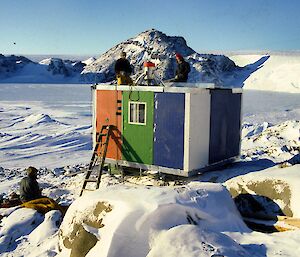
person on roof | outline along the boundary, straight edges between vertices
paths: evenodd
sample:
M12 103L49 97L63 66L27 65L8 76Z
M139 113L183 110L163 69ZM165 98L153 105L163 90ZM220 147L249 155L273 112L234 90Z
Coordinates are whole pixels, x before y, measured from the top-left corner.
M37 180L37 174L38 170L34 167L30 166L26 171L27 171L27 177L23 178L20 183L20 199L22 203L29 201L43 197L41 193L41 189L39 187Z
M178 53L175 54L177 64L176 73L176 74L175 78L170 80L170 82L187 82L188 78L188 74L190 71L190 67L189 63L185 61L182 55Z
M123 51L122 50L120 57L116 62L114 68L117 80L118 85L122 85L120 84L126 85L134 83L130 77L130 73L131 74L133 70L131 64L130 66L130 62L126 59L126 53Z

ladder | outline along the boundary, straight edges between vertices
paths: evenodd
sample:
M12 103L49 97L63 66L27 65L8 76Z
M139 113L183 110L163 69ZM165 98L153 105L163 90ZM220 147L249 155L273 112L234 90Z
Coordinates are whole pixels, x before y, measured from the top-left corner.
M80 194L81 197L82 195L84 190L87 190L86 187L88 183L96 183L96 189L98 189L100 183L103 170L107 151L109 139L111 134L111 132L114 126L112 125L103 125L99 133L96 134L96 145L95 145L91 160L86 174ZM99 162L99 169L98 169L96 174L92 177L91 175L98 160Z

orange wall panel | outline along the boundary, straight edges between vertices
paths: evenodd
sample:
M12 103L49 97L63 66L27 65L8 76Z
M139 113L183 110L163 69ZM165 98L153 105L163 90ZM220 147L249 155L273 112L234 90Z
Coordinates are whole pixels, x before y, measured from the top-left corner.
M122 94L120 91L112 90L97 90L96 93L96 131L100 132L101 127L104 125L114 125L116 128L112 133L111 137L109 141L107 154L106 157L118 160L121 159L122 139L122 133L121 135L122 127L122 118L121 111L122 102L121 104L122 98Z

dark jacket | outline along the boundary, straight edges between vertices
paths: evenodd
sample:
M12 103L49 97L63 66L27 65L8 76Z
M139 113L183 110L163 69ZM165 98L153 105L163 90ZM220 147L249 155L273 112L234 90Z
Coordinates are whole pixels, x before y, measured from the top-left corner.
M176 71L176 79L173 81L178 82L186 82L188 78L188 74L190 71L190 67L189 63L183 60L182 61L181 63L178 63Z
M24 202L40 198L42 197L40 188L39 187L38 183L36 180L36 178L27 176L28 177L23 178L20 183L20 198L22 202Z
M132 72L132 68L128 60L126 59L121 58L116 61L114 69L115 69L115 73L117 74L121 72L122 71L126 73L131 74Z

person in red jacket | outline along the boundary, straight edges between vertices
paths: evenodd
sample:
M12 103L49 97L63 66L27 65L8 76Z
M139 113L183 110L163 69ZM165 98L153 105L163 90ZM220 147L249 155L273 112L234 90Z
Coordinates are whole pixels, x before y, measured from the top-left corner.
M178 53L176 53L176 63L177 61L176 75L174 79L170 80L170 82L187 82L188 78L188 74L190 71L190 67L189 63L185 61L182 55Z

